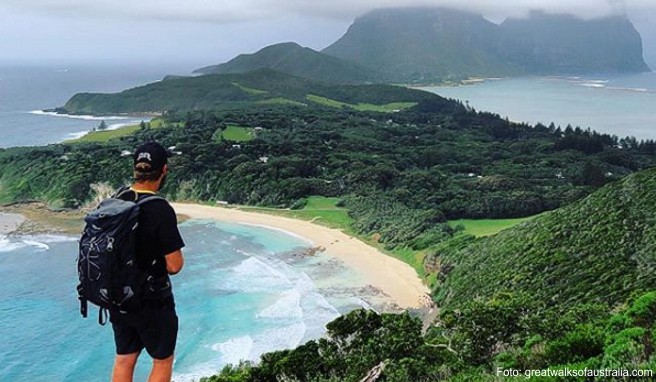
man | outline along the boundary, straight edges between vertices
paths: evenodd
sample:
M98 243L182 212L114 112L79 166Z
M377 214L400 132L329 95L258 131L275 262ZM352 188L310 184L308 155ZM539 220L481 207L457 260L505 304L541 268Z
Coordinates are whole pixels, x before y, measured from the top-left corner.
M148 276L142 297L142 308L135 312L123 312L116 310L110 310L110 319L114 333L117 354L113 371L113 382L131 382L138 357L144 348L154 361L148 382L170 382L172 375L174 353L177 337L178 323L169 275L175 275L183 268L184 260L181 250L184 243L178 230L175 212L166 200L154 200L142 205L136 236L136 253L138 265ZM167 159L169 155L166 149L156 142L149 142L137 148L134 154L134 182L131 188L121 191L117 197L126 200L135 200L149 197L162 188L168 172Z

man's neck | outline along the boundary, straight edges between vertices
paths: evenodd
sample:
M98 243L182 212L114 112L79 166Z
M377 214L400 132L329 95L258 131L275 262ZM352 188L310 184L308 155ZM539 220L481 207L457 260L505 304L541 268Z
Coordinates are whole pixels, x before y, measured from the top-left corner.
M141 183L134 183L131 188L134 191L138 192L155 193L159 190L159 186L158 182L143 182Z

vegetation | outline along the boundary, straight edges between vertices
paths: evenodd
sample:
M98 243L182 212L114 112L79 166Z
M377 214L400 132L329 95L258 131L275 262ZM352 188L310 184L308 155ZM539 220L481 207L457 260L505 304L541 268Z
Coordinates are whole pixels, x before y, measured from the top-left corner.
M653 340L655 334L656 292L649 292L630 299L628 305L615 312L610 312L606 306L595 304L581 304L572 309L546 311L541 303L516 295L499 295L489 300L478 299L464 303L460 310L443 311L438 325L431 327L426 334L422 334L420 321L408 315L378 314L372 311L357 310L338 318L327 325L327 338L308 342L293 350L279 351L265 354L257 365L246 363L225 367L219 374L200 380L204 382L250 381L265 382L271 381L356 382L378 370L380 382L477 381L505 380L497 376L498 368L519 370L521 379L526 379L525 370L549 369L553 372L567 368L574 370L608 370L608 378L531 378L543 381L627 380L631 378L613 378L612 369L641 370L656 370L656 361Z
M215 133L214 140L224 140L236 142L245 142L250 141L254 139L256 134L255 130L253 128L237 126L238 125L229 125L223 130L219 130Z
M242 54L226 63L198 69L195 73L210 74L228 74L243 73L261 69L270 69L296 76L324 82L346 84L354 84L379 81L379 75L373 70L356 63L338 58L315 51L309 48L302 47L295 43L282 43L269 46L253 54Z
M462 219L449 221L448 224L453 228L458 229L458 227L462 227L463 233L475 236L476 237L491 236L501 231L526 221L533 219L535 217L525 217L527 218L503 219Z
M171 111L186 111L208 109L256 108L260 105L266 108L266 104L279 103L283 99L295 103L306 104L308 94L355 105L360 104L385 105L398 102L405 103L415 103L432 99L439 103L440 98L433 94L416 90L385 85L333 85L293 76L267 69L241 74L226 74L195 77L177 77L112 94L81 93L73 96L63 107L55 110L71 114L104 114L141 113Z

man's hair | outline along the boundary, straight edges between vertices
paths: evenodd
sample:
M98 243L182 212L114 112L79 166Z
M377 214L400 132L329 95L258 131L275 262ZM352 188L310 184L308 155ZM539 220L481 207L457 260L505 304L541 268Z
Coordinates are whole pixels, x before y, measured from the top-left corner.
M135 181L139 182L156 181L162 176L163 168L156 169L154 170L150 170L150 165L146 163L138 163L135 167L134 173L134 177Z

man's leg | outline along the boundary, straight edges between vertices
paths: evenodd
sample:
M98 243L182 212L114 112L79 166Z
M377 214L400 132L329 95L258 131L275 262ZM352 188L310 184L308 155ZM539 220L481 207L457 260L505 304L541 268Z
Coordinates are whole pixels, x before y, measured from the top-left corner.
M117 355L116 357L113 371L112 382L132 382L135 367L140 351L135 353L122 355Z
M151 373L149 377L148 382L170 382L172 377L172 373L174 357L173 354L167 358L163 359L153 359L153 365Z

